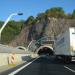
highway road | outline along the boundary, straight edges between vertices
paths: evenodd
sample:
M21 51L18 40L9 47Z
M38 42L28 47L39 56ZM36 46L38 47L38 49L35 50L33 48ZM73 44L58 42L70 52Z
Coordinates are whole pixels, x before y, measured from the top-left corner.
M25 68L20 71L19 72L14 74L15 75L75 75L75 62L68 63L68 64L58 60L56 60L52 57L45 56L47 57L44 56L42 57L41 57L37 59L31 63L27 66L25 66ZM8 75L13 75L13 73L12 73Z

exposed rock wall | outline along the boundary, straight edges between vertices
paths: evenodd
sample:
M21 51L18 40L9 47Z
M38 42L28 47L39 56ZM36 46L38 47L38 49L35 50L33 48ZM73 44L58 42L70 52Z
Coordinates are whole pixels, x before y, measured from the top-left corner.
M62 19L50 18L46 18L48 19L43 19L40 21L39 21L34 25L32 25L28 27L23 28L23 29L19 35L15 38L16 39L12 41L9 45L16 46L20 45L27 46L28 44L31 40L35 40L39 38L44 36L53 37L58 35L59 34L64 32L67 28L71 26L75 27L75 18L74 20L72 19Z

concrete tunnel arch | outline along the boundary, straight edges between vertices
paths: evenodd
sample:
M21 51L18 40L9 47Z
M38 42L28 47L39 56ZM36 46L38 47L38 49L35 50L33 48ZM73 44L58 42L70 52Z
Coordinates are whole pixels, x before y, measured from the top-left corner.
M42 46L41 46L36 50L37 54L41 55L42 54L46 54L53 55L54 54L53 47L52 46L44 45Z

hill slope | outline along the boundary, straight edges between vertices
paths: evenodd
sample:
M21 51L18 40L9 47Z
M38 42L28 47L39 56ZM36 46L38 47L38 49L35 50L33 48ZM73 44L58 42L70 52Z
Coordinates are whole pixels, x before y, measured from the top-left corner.
M32 25L28 26L24 28L23 29L19 35L14 39L16 40L14 40L10 43L9 44L9 45L16 46L20 45L27 46L30 41L32 40L36 40L40 38L41 37L46 36L50 37L51 35L53 37L58 35L59 34L64 32L68 27L73 26L75 27L75 19L59 19L47 17L49 18L40 20L36 23Z

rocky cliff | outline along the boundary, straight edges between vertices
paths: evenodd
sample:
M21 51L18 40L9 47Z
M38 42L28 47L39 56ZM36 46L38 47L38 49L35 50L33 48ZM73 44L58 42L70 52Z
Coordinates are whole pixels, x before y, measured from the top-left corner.
M47 19L38 20L36 24L28 26L24 28L23 29L21 32L9 45L16 46L20 45L27 46L31 40L36 40L40 38L41 37L48 36L49 37L53 37L58 35L59 34L64 32L67 28L71 26L74 27L75 27L75 19L60 19L52 18L48 17Z

